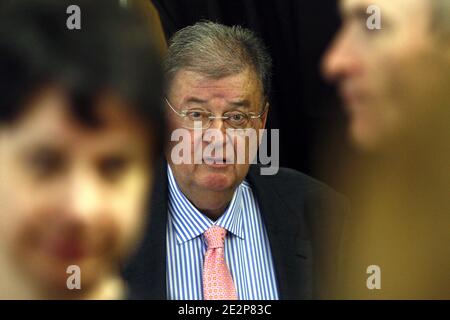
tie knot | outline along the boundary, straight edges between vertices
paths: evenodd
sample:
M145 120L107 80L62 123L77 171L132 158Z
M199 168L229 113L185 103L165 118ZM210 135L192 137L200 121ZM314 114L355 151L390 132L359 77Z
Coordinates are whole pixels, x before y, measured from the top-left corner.
M224 246L224 242L227 231L227 230L221 227L216 226L212 226L207 230L205 231L204 236L205 237L208 249L219 248L223 248Z

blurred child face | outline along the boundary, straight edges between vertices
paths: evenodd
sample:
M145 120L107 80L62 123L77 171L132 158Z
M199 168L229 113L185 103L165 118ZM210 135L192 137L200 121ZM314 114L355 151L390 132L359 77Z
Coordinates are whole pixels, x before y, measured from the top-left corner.
M390 145L399 145L409 140L414 141L414 136L427 134L448 112L448 86L450 74L450 63L448 47L434 38L432 28L432 13L431 0L342 0L340 4L343 20L343 25L333 44L329 49L324 61L324 70L327 77L336 81L350 117L350 133L357 145L366 149L373 149ZM377 5L381 12L381 30L371 30L365 25L370 15L365 12L370 5Z
M81 270L81 288L85 290L94 286L100 280L116 272L120 261L137 239L139 232L139 227L143 225L145 206L152 178L149 162L149 138L140 122L127 113L121 101L111 96L104 96L96 105L103 124L100 128L94 129L81 125L70 113L69 107L63 92L51 87L31 100L26 113L12 125L0 126L0 235L1 251L25 280L45 290L67 292L66 281L69 276L66 272L68 265L78 265Z

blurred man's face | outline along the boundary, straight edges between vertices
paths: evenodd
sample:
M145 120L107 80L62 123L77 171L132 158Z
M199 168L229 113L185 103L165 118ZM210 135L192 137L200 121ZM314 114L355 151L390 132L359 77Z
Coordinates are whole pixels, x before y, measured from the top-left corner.
M145 204L151 180L149 164L149 145L148 136L138 121L124 111L121 101L110 96L106 96L96 104L104 125L96 129L85 127L72 117L64 93L53 88L43 92L29 102L28 111L12 125L0 127L0 202L2 207L0 211L0 241L8 260L29 280L47 290L66 290L67 270L68 265L78 265L81 269L81 288L87 289L101 279L117 271L118 264L139 233L138 227L143 224Z
M222 116L225 112L238 111L259 114L263 109L262 89L253 71L246 70L238 74L229 76L219 79L212 79L195 72L182 70L177 73L172 81L168 98L175 108L179 110L202 109L212 112L216 116ZM223 192L233 190L243 181L248 172L250 159L257 153L254 149L245 151L247 160L243 163L238 163L236 158L237 154L236 144L245 142L239 141L240 137L233 139L227 136L225 123L219 119L214 119L211 124L210 129L221 131L224 152L220 159L212 159L212 164L207 164L205 159L200 152L201 165L194 163L171 165L175 176L182 189L191 188L197 192L202 191ZM203 142L203 135L194 136L194 130L191 130L192 152L192 159L194 159L194 153L201 151L200 144L206 147L210 142ZM170 128L172 131L183 127L182 122L174 112L168 111ZM260 119L255 119L251 121L253 129L258 130L264 128L266 119L266 114ZM234 151L234 158L228 160L234 163L228 164L220 164L221 161L225 162L230 156L226 154L227 143ZM168 162L172 163L171 156L169 147ZM176 142L172 142L172 148Z
M387 145L397 145L410 139L415 135L424 134L436 119L444 115L440 112L448 107L448 88L450 60L448 56L448 48L434 39L431 29L431 0L342 0L340 4L343 20L343 26L326 55L324 61L324 72L329 79L336 81L350 117L350 126L351 136L358 146L368 149L373 149ZM365 12L372 3L381 9L381 30L368 30L366 22L370 15Z

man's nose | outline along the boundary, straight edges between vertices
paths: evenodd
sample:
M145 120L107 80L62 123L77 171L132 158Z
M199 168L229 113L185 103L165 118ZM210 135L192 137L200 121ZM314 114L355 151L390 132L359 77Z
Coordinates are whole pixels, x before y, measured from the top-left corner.
M346 77L359 69L359 65L356 48L353 45L353 41L349 30L344 29L339 32L330 47L325 54L322 63L322 72L325 78L331 82L337 80L342 77Z
M86 222L100 212L103 201L101 194L101 187L99 182L93 173L86 170L80 170L80 171L72 174L67 185L67 191L65 199L67 201L65 205L67 213L68 213L74 218Z
M226 131L225 120L227 119L219 118L221 117L217 118L211 119L211 124L209 128L211 129L218 130L224 132Z
M228 139L226 131L227 128L225 122L226 119L218 118L216 118L211 120L211 124L208 130L217 131L215 132L219 132L222 134L214 134L214 139L214 144L217 146L225 147L228 142L229 142ZM211 133L210 131L209 134L205 132L205 133L208 137ZM217 138L220 140L216 140L215 138Z

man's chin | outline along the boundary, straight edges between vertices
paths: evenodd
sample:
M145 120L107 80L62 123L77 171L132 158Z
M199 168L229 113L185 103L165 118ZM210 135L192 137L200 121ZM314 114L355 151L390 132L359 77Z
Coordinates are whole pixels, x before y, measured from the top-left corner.
M352 142L355 147L362 152L373 153L379 153L388 150L392 143L391 138L381 134L380 130L370 130L369 126L363 127L357 127L353 126L350 133Z
M218 192L226 190L232 188L234 185L235 176L233 170L233 165L215 165L211 166L204 164L206 165L202 165L200 177L199 181L202 187L209 190Z
M66 261L40 254L35 254L31 257L29 257L27 267L23 271L44 289L55 292L61 291L62 292L68 291L67 282L71 275L76 275L76 272L80 272L80 284L85 289L89 287L98 280L105 271L106 270L105 265L110 262L97 257L86 257L82 259L72 261L68 260ZM74 267L78 267L75 269L69 269L69 267Z

